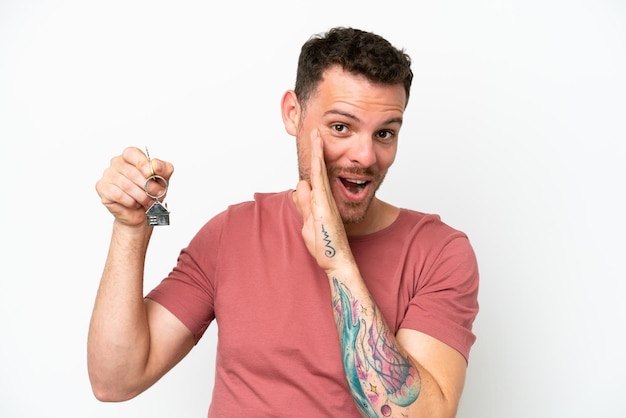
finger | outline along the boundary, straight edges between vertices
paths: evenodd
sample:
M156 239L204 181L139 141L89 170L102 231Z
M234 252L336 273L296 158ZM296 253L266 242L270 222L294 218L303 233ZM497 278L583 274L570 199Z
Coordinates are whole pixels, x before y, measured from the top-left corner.
M310 145L311 149L311 165L310 169L311 173L311 186L314 191L324 191L324 187L328 181L325 174L326 171L323 153L323 142L319 130L312 130L310 139L311 143Z
M327 210L333 211L334 201L329 181L324 155L324 143L319 130L314 130L311 135L311 162L313 198L313 204L317 205L321 205Z
M311 187L309 183L305 180L300 180L296 187L296 196L299 208L301 212L302 218L306 221L310 217L311 213Z
M174 169L173 165L169 162L155 158L150 160L149 170L151 164L151 169L154 170L154 175L158 175L163 177L169 181L169 179L173 173Z
M103 204L116 203L128 208L133 208L145 206L150 202L143 188L145 180L141 174L135 167L125 163L123 164L116 163L115 165L106 170L104 175L101 180L97 183L96 188L101 198Z
M136 147L126 147L122 153L122 156L125 162L135 167L143 173L146 178L152 175L149 164L149 160L147 155L143 151Z
M128 148L119 156L112 158L110 166L105 171L101 180L98 182L97 189L103 204L116 203L128 208L132 208L136 205L143 206L150 204L150 200L146 194L144 188L147 180L141 170L134 164L143 153L138 149ZM158 184L151 185L151 194L162 193Z
M166 161L160 160L156 158L148 158L148 155L140 149L136 147L127 147L122 154L124 161L133 166L139 171L144 179L154 175L159 175L169 180L170 177L174 170L173 165Z
M174 169L173 165L167 161L156 159L148 159L148 157L143 151L136 147L127 147L122 154L122 161L118 162L117 168L123 175L134 183L141 191L145 195L146 192L153 196L159 196L161 200L165 198L164 194ZM129 190L130 194L138 199L144 206L152 200L141 196L139 191L135 190L131 193ZM161 179L147 180L156 175L164 178L165 182Z

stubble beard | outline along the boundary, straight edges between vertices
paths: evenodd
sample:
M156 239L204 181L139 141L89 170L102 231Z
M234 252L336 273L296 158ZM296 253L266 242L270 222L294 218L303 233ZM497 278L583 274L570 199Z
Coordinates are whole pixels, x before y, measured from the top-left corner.
M367 174L373 178L372 184L373 192L363 202L350 202L338 200L338 199L331 184L331 193L339 211L342 221L346 225L353 224L357 224L363 221L375 197L377 191L382 184L385 176L378 173L374 173L369 169L358 168L346 169L327 167L326 172L327 177L330 181L334 174L347 172ZM310 183L310 169L308 165L304 167L301 161L309 161L310 157L303 152L301 146L296 146L298 166L300 180L305 180Z
M338 203L338 200L334 192L332 193L339 210L343 223L347 225L352 224L358 224L364 221L365 217L369 210L376 195L376 193L384 180L384 176L381 177L377 176L376 179L371 186L373 190L370 195L367 196L365 200L359 202L339 201L341 204Z
M380 188L385 177L378 174L372 174L371 170L365 169L346 170L353 173L358 171L370 174L373 179L372 183L373 191L366 199L360 202L351 202L338 199L336 194L331 184L331 193L338 209L343 223L347 225L352 224L358 224L364 220L376 195L377 190ZM301 180L305 180L310 183L310 170L299 165L299 175ZM338 173L347 171L339 168L326 168L326 175L329 180Z

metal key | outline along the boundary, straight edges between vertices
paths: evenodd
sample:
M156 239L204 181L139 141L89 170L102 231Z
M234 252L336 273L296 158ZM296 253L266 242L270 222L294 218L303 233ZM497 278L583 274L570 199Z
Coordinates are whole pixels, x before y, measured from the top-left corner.
M161 203L159 199L163 197L167 193L168 185L169 187L167 180L163 177L155 174L147 147L146 148L146 152L152 173L152 175L146 179L144 186L144 190L147 196L155 200L151 207L146 212L147 222L148 226L154 226L169 225L169 217L170 213L167 208L167 203ZM164 186L164 191L159 195L153 195L148 192L147 186L150 181L161 181Z

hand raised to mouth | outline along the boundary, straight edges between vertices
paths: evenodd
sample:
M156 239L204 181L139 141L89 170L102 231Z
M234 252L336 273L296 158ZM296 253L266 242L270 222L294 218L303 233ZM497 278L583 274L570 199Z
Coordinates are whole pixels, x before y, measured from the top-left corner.
M345 229L330 188L324 157L322 137L317 129L311 132L310 183L304 179L299 182L296 189L297 202L304 220L302 234L307 248L322 269L328 274L334 270L355 266L355 262L350 249Z

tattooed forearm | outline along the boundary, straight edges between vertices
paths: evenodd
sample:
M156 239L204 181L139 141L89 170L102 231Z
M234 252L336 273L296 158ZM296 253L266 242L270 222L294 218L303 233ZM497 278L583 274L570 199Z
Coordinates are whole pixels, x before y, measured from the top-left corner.
M373 301L369 299L364 303L353 297L348 288L336 278L333 278L334 302L335 313L342 351L344 370L352 395L360 409L370 417L391 416L397 408L396 414L402 412L404 407L411 405L418 397L421 387L420 377L417 369L407 356L403 354Z
M342 349L343 364L347 382L353 397L359 408L370 417L377 417L376 413L371 403L368 399L360 379L365 376L359 369L363 364L359 359L357 347L357 339L360 331L361 325L360 321L353 316L353 310L351 305L349 291L333 277L333 283L336 294L338 298L338 306L336 303L336 320L340 336L340 342Z
M334 256L336 252L334 248L331 244L331 240L330 240L328 232L325 229L323 225L321 227L324 237L323 239L325 243L325 253L326 257L330 258L334 257Z

